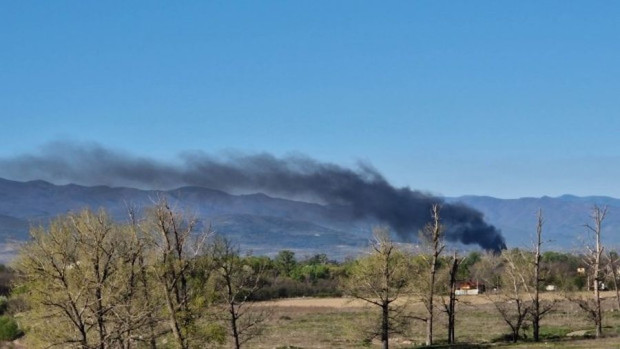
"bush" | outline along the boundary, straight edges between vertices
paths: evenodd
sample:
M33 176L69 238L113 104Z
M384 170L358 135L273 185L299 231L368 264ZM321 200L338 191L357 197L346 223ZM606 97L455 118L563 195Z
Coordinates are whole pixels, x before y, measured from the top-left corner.
M5 296L1 296L0 294L0 315L4 315L7 310L8 304L8 298Z
M22 297L12 297L8 299L6 310L6 314L13 315L26 311L30 309L28 305Z
M338 280L332 279L318 279L314 282L306 281L300 281L289 278L277 278L267 283L253 294L250 300L259 301L282 298L303 297L342 297L342 292L339 288L339 284Z
M16 339L22 335L23 333L19 328L18 324L12 317L6 316L0 316L0 340L5 341L11 341Z

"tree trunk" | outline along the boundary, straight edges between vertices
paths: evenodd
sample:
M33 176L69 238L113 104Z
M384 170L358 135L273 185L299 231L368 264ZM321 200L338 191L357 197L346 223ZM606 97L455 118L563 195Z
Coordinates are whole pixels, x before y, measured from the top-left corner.
M538 342L540 340L539 337L539 331L540 333L539 324L539 317L535 315L533 322L533 338L535 342ZM535 307L538 307L538 304L536 304ZM535 311L536 313L536 310Z
M426 322L427 328L426 346L431 346L432 344L433 333L432 335L433 327L433 318L432 314L433 313L429 314L429 317Z
M96 303L97 305L97 309L96 314L98 327L99 337L99 349L106 349L106 332L104 315L103 313L102 294L101 290L98 285L95 294L97 299Z
M523 323L528 313L527 309L522 308L524 305L521 300L517 299L514 301L516 302L517 310L517 317L515 326L513 328L513 343L516 343L520 337L519 334L523 325Z
M513 343L517 343L519 336L519 331L518 327L514 327L516 328L513 328L513 332L512 341Z
M428 317L427 318L427 330L426 345L429 346L433 344L433 331L434 309L434 288L437 269L438 258L444 247L441 240L441 228L439 212L440 208L439 205L433 205L431 213L433 220L431 239L433 250L430 273L429 292L427 302Z
M602 210L599 208L595 208L594 217L595 215L595 224L596 246L595 256L594 275L594 288L595 306L596 312L595 316L596 328L596 338L600 338L602 334L602 320L601 305L599 285L600 281L600 261L603 250L601 243L601 225L605 215L606 209Z
M450 289L448 311L448 344L455 344L455 316L456 294L456 275L458 271L459 260L458 260L456 252L454 254L452 267L450 271Z
M426 345L429 346L433 344L433 329L434 307L434 291L435 273L436 257L433 258L433 263L431 271L431 277L429 294L428 303L428 317L426 322L427 326L427 330Z
M235 349L240 349L240 343L238 330L237 325L237 311L235 307L235 296L232 282L231 277L232 271L231 273L232 267L230 269L223 267L225 273L224 277L226 281L227 291L227 296L229 304L230 322L232 332L234 340ZM229 261L224 261L225 264Z
M157 347L156 341L155 324L155 320L152 313L151 295L150 290L148 283L148 278L143 258L141 256L139 260L141 271L141 278L143 293L144 298L146 302L146 306L148 310L147 315L149 327L149 345L151 349L156 349Z
M602 333L602 320L601 307L600 294L598 277L595 277L594 283L594 287L595 309L596 313L595 316L595 320L596 330L595 337L597 338L601 337ZM598 272L598 268L595 268L596 272Z
M94 257L93 263L95 278L97 283L95 288L95 292L96 306L95 313L98 331L99 341L99 349L106 349L106 329L104 316L103 301L102 283L103 283L102 271L100 269L100 261L99 250L101 246L97 245L97 250Z
M542 214L542 210L539 210L538 214L537 233L537 239L535 255L534 266L534 289L533 312L533 320L532 318L533 326L533 338L536 343L540 340L539 336L540 328L540 302L539 298L540 278L540 271L541 249L542 241L541 241L543 221Z
M239 335L237 327L237 315L235 307L234 302L231 302L229 311L231 315L230 321L231 323L231 327L233 334L235 349L240 349L240 344Z
M615 309L618 311L620 311L620 291L618 288L617 275L617 271L615 263L611 263L612 275L613 277L614 287L616 295L617 308Z
M177 311L175 308L172 297L168 291L164 282L161 287L163 287L167 306L169 313L169 322L176 342L179 349L187 349L185 341L185 338L184 338L180 328L177 316Z
M389 339L388 341L389 335L389 304L385 301L382 306L382 330L381 337L383 349L388 349L389 347Z
M430 286L428 298L428 315L426 323L427 327L426 345L429 346L433 344L433 331L434 309L434 290L436 267L436 255L434 255L432 261L430 281Z

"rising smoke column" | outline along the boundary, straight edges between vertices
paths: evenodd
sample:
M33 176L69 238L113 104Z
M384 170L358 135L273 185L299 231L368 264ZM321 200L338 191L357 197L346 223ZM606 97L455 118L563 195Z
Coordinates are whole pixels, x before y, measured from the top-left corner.
M349 207L356 218L372 217L390 225L404 240L410 240L430 219L430 212L433 204L441 204L441 219L446 229L446 238L450 241L458 241L465 244L477 244L487 250L498 251L506 248L504 238L495 227L486 223L481 212L461 204L446 203L440 198L406 187L394 188L376 169L362 163L354 170L329 163L325 163L300 155L279 158L266 153L254 155L230 154L218 157L198 152L182 154L178 164L166 163L147 158L128 155L122 152L107 149L95 144L79 144L56 142L46 145L37 155L25 155L0 160L0 176L19 179L41 179L56 183L73 183L85 185L131 186L146 189L168 189L187 185L204 187L226 191L257 191L288 197L309 196L329 204Z

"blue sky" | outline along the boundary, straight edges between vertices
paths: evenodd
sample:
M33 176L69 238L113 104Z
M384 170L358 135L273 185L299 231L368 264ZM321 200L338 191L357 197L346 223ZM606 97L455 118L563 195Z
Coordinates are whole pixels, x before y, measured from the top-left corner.
M358 160L370 162L397 186L408 186L450 196L468 194L514 197L570 194L620 196L620 114L620 3L613 1L413 1L391 2L344 1L188 1L184 2L0 1L0 158L35 153L52 141L94 142L137 155L173 161L178 153L192 149L214 154L231 149L243 152L300 153L325 161L353 167Z

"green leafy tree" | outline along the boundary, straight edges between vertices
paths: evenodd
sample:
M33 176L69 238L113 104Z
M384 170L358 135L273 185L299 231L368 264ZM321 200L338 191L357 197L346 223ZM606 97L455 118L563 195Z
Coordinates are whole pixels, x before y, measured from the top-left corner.
M295 252L288 250L281 250L275 258L274 263L280 275L290 277L297 264L295 257Z

